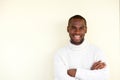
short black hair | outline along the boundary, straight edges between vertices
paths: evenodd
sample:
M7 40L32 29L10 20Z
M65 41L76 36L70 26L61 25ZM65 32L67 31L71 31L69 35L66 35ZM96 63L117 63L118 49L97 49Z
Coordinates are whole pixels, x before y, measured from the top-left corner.
M71 17L68 21L68 26L72 18L73 19L80 19L84 20L86 27L87 25L86 19L82 16L80 15L75 15Z

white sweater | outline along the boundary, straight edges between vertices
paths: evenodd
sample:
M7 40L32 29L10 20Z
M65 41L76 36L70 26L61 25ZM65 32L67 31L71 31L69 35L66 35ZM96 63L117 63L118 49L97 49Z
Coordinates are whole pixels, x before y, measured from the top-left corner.
M55 76L55 80L107 80L108 78L108 69L106 64L106 67L105 68L97 70L90 70L90 69L94 62L96 62L100 60L101 60L101 61L106 63L105 58L105 57L102 51L95 47L89 44L84 40L84 42L83 43L79 45L75 45L71 43L58 51L55 56L54 61ZM72 68L76 68L77 70L76 75L75 77L71 77L67 74L67 70Z

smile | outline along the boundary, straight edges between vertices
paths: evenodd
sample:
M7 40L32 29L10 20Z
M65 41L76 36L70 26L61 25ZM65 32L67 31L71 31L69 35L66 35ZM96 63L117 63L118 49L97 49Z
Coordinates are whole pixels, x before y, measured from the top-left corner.
M80 35L74 35L75 40L76 39L80 39Z

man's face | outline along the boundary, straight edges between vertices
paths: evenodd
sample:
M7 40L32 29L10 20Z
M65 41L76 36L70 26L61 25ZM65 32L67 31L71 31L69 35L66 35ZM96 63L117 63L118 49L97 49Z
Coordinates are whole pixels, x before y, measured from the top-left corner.
M69 24L68 25L67 30L71 39L71 42L76 45L77 45L81 44L84 38L86 31L87 33L87 28L85 24L84 20L80 19L78 19L74 18L76 19L71 19Z

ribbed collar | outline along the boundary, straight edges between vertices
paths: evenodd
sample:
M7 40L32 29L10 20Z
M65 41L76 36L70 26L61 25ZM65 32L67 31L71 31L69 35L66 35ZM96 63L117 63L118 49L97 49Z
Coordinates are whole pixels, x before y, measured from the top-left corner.
M83 50L88 44L86 40L85 40L79 45L75 45L70 42L69 43L69 48L72 50L78 51L79 50Z

